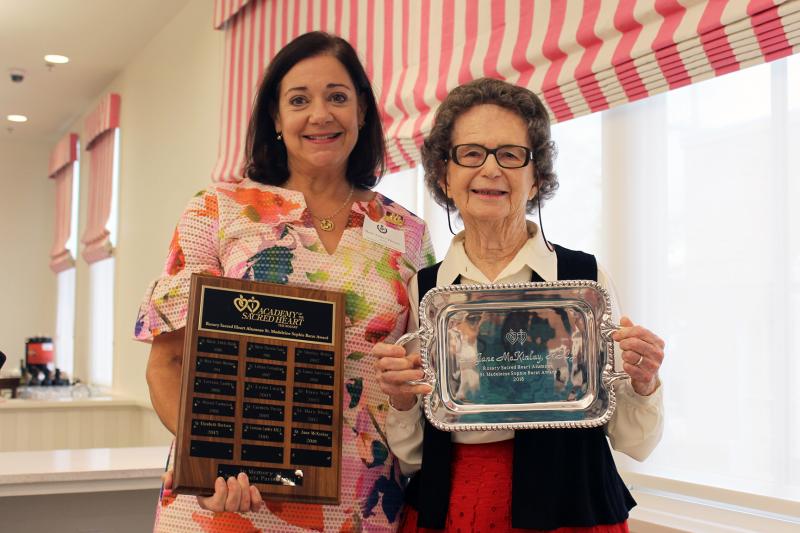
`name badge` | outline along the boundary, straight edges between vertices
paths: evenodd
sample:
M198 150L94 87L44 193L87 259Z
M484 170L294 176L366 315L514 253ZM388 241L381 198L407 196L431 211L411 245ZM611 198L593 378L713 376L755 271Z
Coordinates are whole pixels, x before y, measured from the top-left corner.
M362 235L364 239L395 250L405 254L405 244L404 231L392 228L382 222L376 222L365 216L364 219Z

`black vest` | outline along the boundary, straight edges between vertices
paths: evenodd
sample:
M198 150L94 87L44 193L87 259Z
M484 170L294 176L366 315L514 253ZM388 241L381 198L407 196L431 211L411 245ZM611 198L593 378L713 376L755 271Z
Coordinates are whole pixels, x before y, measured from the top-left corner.
M628 511L636 504L617 472L603 427L583 429L548 429L515 431L511 486L513 527L547 530L563 527L586 527L624 522L628 517ZM438 430L425 420L421 470L414 474L406 489L406 502L419 511L418 527L444 529L449 504L451 476L451 433ZM594 256L554 245L557 256L557 276L559 280L597 280L597 264ZM419 299L435 286L439 263L418 272ZM544 280L534 271L531 282ZM459 277L452 283L461 283Z

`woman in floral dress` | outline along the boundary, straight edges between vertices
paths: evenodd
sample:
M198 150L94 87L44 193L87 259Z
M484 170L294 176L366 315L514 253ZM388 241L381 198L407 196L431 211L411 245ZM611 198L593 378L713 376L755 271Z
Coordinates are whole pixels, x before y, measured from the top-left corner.
M243 476L217 481L215 496L206 499L171 494L168 474L156 518L155 531L253 532L330 531L395 531L403 499L398 467L387 446L384 428L388 406L374 379L368 354L377 341L391 342L405 332L409 307L406 283L417 270L433 262L432 246L424 222L402 207L370 189L381 174L385 147L377 107L368 79L351 46L344 40L317 31L298 37L278 53L268 67L258 94L248 133L246 178L237 183L217 183L193 197L177 225L163 273L148 289L135 325L136 339L153 342L146 374L153 406L166 427L174 433L177 427L182 353L191 273L201 273L340 291L346 293L341 490L341 505L335 506L265 501ZM368 225L382 223L402 237L394 240L383 239L368 231Z

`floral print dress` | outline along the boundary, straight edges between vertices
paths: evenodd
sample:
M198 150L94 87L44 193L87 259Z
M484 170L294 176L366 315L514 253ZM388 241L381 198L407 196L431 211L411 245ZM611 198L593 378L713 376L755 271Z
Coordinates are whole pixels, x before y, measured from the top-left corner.
M409 306L406 283L417 270L435 262L425 222L377 192L371 201L353 203L346 229L334 253L329 254L320 242L302 193L246 180L236 183L218 183L194 196L185 210L173 236L163 274L149 288L136 318L135 337L146 342L159 334L183 328L186 324L190 278L194 272L340 291L346 293L341 498L339 507L269 501L261 511L249 513L214 513L200 509L194 496L161 497L156 517L155 531L251 532L338 531L390 532L396 530L403 499L398 466L387 445L384 428L388 405L373 376L373 369L369 354L373 344L380 341L392 342L405 332ZM405 242L405 254L363 238L362 227L366 216L403 231Z

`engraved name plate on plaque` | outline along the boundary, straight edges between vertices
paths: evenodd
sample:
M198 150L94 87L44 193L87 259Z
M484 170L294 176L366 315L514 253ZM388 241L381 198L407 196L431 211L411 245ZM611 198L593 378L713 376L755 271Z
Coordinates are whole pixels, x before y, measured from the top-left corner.
M420 330L400 337L396 344L404 344L416 338L420 338L420 352L425 378L414 383L427 383L434 389L424 397L424 414L434 426L443 431L473 431L595 427L606 423L614 413L616 399L612 384L630 376L614 370L614 346L610 336L617 327L611 321L609 293L595 281L559 281L494 285L453 285L434 288L425 295L420 304Z
M338 505L340 498L344 312L345 299L343 293L194 274L192 280L182 371L181 399L173 486L176 493L211 495L217 476L229 477L244 471L267 499Z

